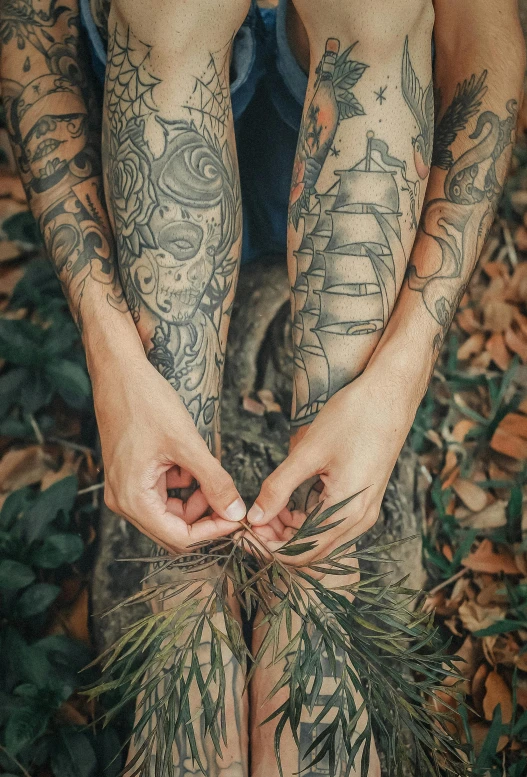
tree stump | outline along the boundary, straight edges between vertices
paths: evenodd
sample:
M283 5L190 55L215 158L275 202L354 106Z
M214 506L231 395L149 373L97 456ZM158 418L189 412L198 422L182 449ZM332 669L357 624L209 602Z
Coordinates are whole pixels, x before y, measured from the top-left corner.
M222 413L223 464L233 477L243 497L248 504L257 496L261 482L285 457L289 438L288 417L291 399L292 352L289 310L289 285L284 257L272 257L242 268L228 341ZM102 619L99 614L139 590L146 565L135 562L123 562L117 560L151 555L152 543L130 524L104 507L101 512L98 555L94 574L92 592L94 618L93 625L98 649L104 649L123 633L124 629L148 611L145 605L120 609ZM424 585L425 574L421 561L421 534L426 484L422 482L416 455L405 445L390 481L375 534L381 530L384 542L417 535L416 539L397 548L397 558L388 566L383 563L381 571L391 570L394 580L409 574L408 586L418 589ZM262 415L252 413L243 408L243 398L254 399L259 389L270 389L278 406Z

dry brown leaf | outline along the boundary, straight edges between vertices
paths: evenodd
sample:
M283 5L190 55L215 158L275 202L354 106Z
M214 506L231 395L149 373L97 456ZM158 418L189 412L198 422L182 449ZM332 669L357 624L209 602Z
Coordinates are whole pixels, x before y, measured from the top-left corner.
M470 430L477 426L476 422L470 419L462 419L456 423L452 431L452 439L458 442L463 442L466 436Z
M494 450L515 459L522 461L527 458L527 440L503 431L499 426L495 431L490 443L490 447Z
M485 342L485 335L481 332L476 332L464 341L458 349L457 354L459 360L464 361L480 353L484 346ZM512 315L511 320L512 322Z
M243 409L247 412L253 415L259 416L263 416L265 413L265 406L260 402L254 399L249 396L244 396L242 402Z
M513 710L511 690L505 681L497 671L493 670L488 675L485 683L486 693L483 702L483 709L486 720L491 721L493 716L494 710L499 703L501 705L502 723L508 723L511 721Z
M508 600L505 586L503 582L499 580L495 580L492 575L481 574L476 576L477 583L482 586L476 598L478 604L484 607L493 604L500 606L507 604Z
M480 326L475 314L474 309L470 307L464 307L458 311L456 318L456 322L461 329L468 334L472 334L480 329Z
M267 413L271 413L275 412L279 413L282 412L281 406L275 401L274 395L272 391L268 389L262 389L257 392L257 396L264 406Z
M527 363L527 338L521 334L516 332L512 328L508 328L504 336L506 345L519 356L523 363Z
M504 500L498 500L481 510L459 518L460 523L464 526L469 526L475 529L487 530L501 527L506 525L506 512L507 502Z
M494 333L487 341L485 346L487 351L497 366L504 371L508 369L513 358L506 346L503 334L499 333Z
M482 657L482 653L480 641L472 636L468 636L457 651L456 655L464 661L456 662L456 667L460 675L467 680L472 680L481 662Z
M10 297L16 285L24 274L24 270L22 266L12 266L10 265L6 267L0 267L0 296ZM2 244L0 240L0 253Z
M2 240L4 241L0 241L0 263L12 261L20 256L22 252L18 244L14 241Z
M81 457L77 456L73 450L66 450L64 457L64 461L60 469L55 472L50 470L42 479L41 486L41 490L44 490L48 488L52 485L66 477L74 475L77 473L81 459Z
M484 314L484 328L494 333L504 333L512 323L517 309L512 305L506 302L499 300L491 300L486 303L483 310Z
M495 635L483 637L482 642L486 660L493 666L500 664L507 666L514 666L518 655L519 645L510 634L506 635Z
M507 297L510 301L522 303L527 301L527 263L521 261L515 268L507 289Z
M0 225L6 220L17 214L28 210L27 204L23 204L9 198L2 198L0 201Z
M464 626L468 631L472 632L487 628L499 621L504 619L506 612L506 608L502 607L482 607L474 601L466 600L459 606L458 614Z
M504 573L507 574L519 574L519 570L515 562L514 556L508 548L502 547L499 551L495 551L492 542L488 539L483 539L475 550L469 553L462 561L462 565L474 571L485 572L492 574Z
M490 671L490 667L484 662L482 662L477 669L472 679L471 686L471 694L475 709L483 717L483 699L486 691L485 684L486 679Z
M492 262L484 263L483 270L490 279L509 277L509 271L507 265L503 262L497 260ZM500 245L500 241L494 238L493 237L494 245L493 243L494 252ZM493 297L491 293L489 297Z
M80 712L71 702L64 702L57 712L57 716L60 721L63 722L78 726L87 726L89 721L87 717Z
M467 507L476 512L483 510L486 506L488 501L488 495L486 491L473 482L462 478L458 478L451 484L454 491Z
M460 716L454 712L459 706L456 698L446 691L437 689L431 699L431 703L434 710L439 713L450 715L452 719L443 719L443 724L452 736L459 737L462 730L462 722Z
M45 454L41 446L34 445L26 448L9 450L0 461L0 491L12 491L39 482L51 468L52 462Z
M20 178L17 174L9 174L4 171L0 177L0 197L9 197L19 202L24 203L26 202L26 196Z
M508 413L500 423L498 428L507 433L527 439L527 416L519 413Z
M457 457L455 451L451 448L449 448L445 457L445 462L441 473L442 485L442 489L445 490L451 486L453 482L457 479L460 469L457 465Z

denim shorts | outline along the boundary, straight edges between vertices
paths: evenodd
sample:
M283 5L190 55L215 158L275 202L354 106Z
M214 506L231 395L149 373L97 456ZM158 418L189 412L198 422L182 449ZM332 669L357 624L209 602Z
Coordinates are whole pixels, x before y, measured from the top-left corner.
M244 225L242 261L246 262L274 254L286 254L287 211L292 170L307 83L307 77L298 64L288 44L286 32L286 9L288 0L280 0L277 9L259 9L253 0L251 8L234 41L231 71L231 94L242 192ZM106 60L106 50L90 12L90 0L80 0L81 22L86 34L94 71L102 87Z

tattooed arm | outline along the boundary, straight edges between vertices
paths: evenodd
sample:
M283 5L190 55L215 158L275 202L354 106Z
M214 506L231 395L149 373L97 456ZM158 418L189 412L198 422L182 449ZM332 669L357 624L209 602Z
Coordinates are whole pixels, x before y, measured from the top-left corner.
M263 522L266 536L279 544L303 519L303 511L292 514L284 508L293 489L309 476L320 475L324 489L322 495L328 505L366 488L347 508L348 518L333 535L338 545L340 533L354 536L374 525L385 488L427 385L439 347L478 258L501 193L512 148L517 108L521 93L524 70L524 44L514 0L499 3L472 0L461 5L453 0L437 0L435 32L436 51L435 86L440 98L433 152L422 142L423 110L429 88L413 58L411 42L404 45L401 72L401 88L407 112L414 120L414 164L416 173L430 166L430 175L419 229L411 254L407 275L389 319L362 372L327 401L282 466L275 470L248 519ZM346 192L357 191L358 178L354 170ZM328 330L328 326L310 327L318 335ZM362 252L371 257L372 250Z
M224 518L226 507L239 498L231 479L211 454L171 386L145 358L143 345L122 291L112 233L105 209L101 173L100 113L90 83L86 56L80 40L77 0L5 0L0 4L1 86L12 143L31 209L39 224L48 253L66 294L74 317L82 332L92 383L105 464L106 500L115 510L125 515L154 540L172 549L232 531L232 523L220 519L203 520L190 527L211 503ZM186 504L168 499L167 488L189 485L189 469L209 486L208 497L198 490ZM124 163L114 174L126 177L129 145L123 145Z
M5 105L9 131L19 169L31 209L37 220L49 255L64 289L74 317L80 328L87 317L91 324L97 317L94 313L94 304L107 309L110 318L116 318L114 310L127 311L117 274L112 236L103 202L98 119L100 115L85 65L86 57L81 48L77 0L67 0L59 4L54 0L44 3L33 0L6 0L0 7L1 72L2 97ZM133 324L128 314L128 327L132 330Z

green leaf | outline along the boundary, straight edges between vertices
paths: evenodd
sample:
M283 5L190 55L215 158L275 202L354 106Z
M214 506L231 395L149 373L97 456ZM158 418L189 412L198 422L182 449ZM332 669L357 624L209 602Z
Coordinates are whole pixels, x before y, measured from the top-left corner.
M48 364L46 368L46 373L50 380L57 390L66 401L70 398L88 398L91 393L91 384L86 370L80 365L72 361L65 359L56 359Z
M527 620L520 621L508 619L504 619L496 622L487 628L478 630L472 633L476 637L483 637L512 632L521 629L525 629L527 625Z
M7 361L33 370L42 363L41 347L44 337L44 330L40 327L27 320L20 320L0 319L0 357Z
M55 600L60 592L60 588L56 585L45 583L36 583L25 590L18 600L17 605L17 612L20 618L29 618L45 611Z
M67 515L71 512L77 495L78 485L76 476L68 476L55 483L40 494L24 517L27 541L31 543L42 536L44 530L57 516L61 511Z
M23 211L12 216L5 220L2 225L2 231L6 234L7 239L17 241L35 246L40 246L42 241L38 226L31 212L27 211Z
M90 741L87 735L81 732L69 731L62 729L56 741L56 745L51 756L51 767L55 777L92 777L97 766L97 759Z
M66 563L72 563L78 559L82 554L84 550L84 545L81 536L69 533L62 533L48 536L44 541L43 545L34 552L31 557L32 563L38 567L51 569L56 568Z
M4 417L15 402L19 398L21 389L28 381L30 373L28 369L23 367L19 367L10 369L0 377L0 417Z
M10 528L15 520L20 517L30 503L32 497L32 493L30 487L25 487L10 494L5 501L0 512L0 528L6 530Z
M26 565L14 560L6 559L0 562L0 589L9 590L18 590L31 584L35 579L35 574L31 568Z
M497 748L500 737L502 733L502 723L501 704L498 704L494 710L491 725L481 750L475 764L477 770L491 767Z
M45 732L48 721L48 716L44 715L38 707L32 706L27 706L15 711L9 717L5 730L5 745L7 750L11 755L15 756L24 748L32 744Z
M511 490L509 501L506 508L507 530L508 539L510 543L521 542L522 536L522 512L523 490L519 485L514 485Z

